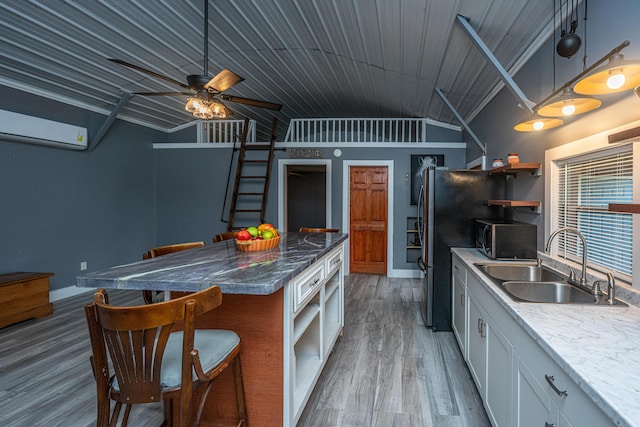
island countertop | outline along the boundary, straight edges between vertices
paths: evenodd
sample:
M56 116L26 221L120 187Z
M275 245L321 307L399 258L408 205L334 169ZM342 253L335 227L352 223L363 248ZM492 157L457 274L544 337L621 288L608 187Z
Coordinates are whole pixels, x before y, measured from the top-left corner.
M215 285L219 286L223 293L232 294L268 295L277 291L297 275L323 256L346 240L349 235L342 233L306 233L290 232L282 234L279 245L275 248L262 251L248 252L239 251L236 247L235 240L228 240L203 247L170 254L159 257L118 266L78 276L76 280L76 287L131 289L136 290L166 290L196 292Z

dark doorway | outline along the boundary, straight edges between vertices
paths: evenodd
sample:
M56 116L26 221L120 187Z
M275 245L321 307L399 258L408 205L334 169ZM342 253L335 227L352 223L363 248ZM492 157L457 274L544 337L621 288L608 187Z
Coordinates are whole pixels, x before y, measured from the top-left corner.
M322 228L327 227L326 220L326 165L286 165L286 231L297 231L301 227L307 227Z

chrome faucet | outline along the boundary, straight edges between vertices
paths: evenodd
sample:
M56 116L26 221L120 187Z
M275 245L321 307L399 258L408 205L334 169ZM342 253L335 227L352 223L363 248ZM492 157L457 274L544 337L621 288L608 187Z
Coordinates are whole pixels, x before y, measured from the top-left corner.
M588 249L586 240L584 236L578 229L569 227L561 227L554 231L549 237L546 243L545 252L549 253L552 240L560 233L563 232L571 233L577 235L580 239L582 243L583 248L582 259L582 264L581 277L578 283L583 286L587 286L587 273L586 275Z
M607 293L608 295L607 302L612 305L615 304L615 279L612 273L608 271L607 276L607 280L601 280L595 281L592 288L592 292L594 296L602 296L603 294L600 285L606 283L607 285Z

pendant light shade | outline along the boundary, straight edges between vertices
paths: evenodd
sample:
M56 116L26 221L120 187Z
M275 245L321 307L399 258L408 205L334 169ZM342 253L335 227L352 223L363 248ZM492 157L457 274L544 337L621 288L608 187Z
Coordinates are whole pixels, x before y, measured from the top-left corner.
M599 95L620 92L632 89L640 84L640 61L625 60L622 54L614 54L609 59L608 63L594 70L575 84L573 89L576 93L588 95Z
M602 102L596 98L575 94L570 87L566 87L560 96L553 98L540 107L537 111L540 116L551 117L560 117L580 114L591 111L599 107Z
M521 132L531 132L536 131L545 130L557 127L563 124L562 120L557 118L543 117L536 114L525 119L519 123L515 127L514 125L514 130Z

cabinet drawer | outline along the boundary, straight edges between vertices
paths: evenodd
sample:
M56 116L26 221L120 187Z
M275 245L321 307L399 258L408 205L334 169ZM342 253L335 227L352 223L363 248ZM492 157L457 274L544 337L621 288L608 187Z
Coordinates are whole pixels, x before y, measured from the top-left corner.
M339 249L334 252L329 254L326 259L326 265L327 277L331 276L332 273L340 267L343 261L343 251Z
M308 300L318 291L325 278L325 271L324 264L321 263L298 278L294 280L293 284L294 296L294 312L296 312L305 305Z
M593 401L545 351L522 329L518 327L517 341L514 345L520 358L529 369L535 379L549 396L551 400L574 426L584 425L613 426L612 422L596 405Z
M452 259L452 271L455 276L459 279L460 283L465 284L467 283L467 270L465 265L459 257L453 254Z

